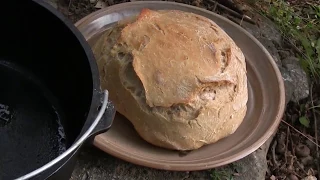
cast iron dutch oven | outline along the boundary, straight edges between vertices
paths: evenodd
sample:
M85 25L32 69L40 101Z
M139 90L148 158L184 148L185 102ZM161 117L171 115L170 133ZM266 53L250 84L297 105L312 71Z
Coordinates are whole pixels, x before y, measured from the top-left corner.
M100 81L97 66L91 49L79 31L60 13L42 0L26 0L22 1L10 0L1 2L0 65L0 160L0 179L57 179L62 180L70 178L75 164L76 154L83 143L88 141L97 134L104 132L111 126L115 113L114 107L108 99L108 92L100 90Z

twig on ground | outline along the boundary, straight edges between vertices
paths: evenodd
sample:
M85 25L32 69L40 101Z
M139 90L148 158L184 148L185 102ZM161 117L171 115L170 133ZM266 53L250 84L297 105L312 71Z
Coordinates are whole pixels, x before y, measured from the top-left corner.
M303 179L302 178L298 173L293 170L289 170L285 168L280 170L282 171L281 172L285 173L286 174L293 174L299 178L299 179ZM284 179L288 176L286 176L282 179Z
M319 148L320 148L320 145L304 134L298 130L288 123L286 121L282 120L282 122L294 130L301 135L306 138L311 142L314 144Z
M286 141L285 150L285 163L284 164L286 165L288 161L287 160L288 147L289 141L289 133L290 129L291 128L287 127Z
M315 141L318 145L318 134L317 130L318 132L317 123L317 118L314 108L313 108L312 110L314 118L314 122L315 136ZM313 82L311 85L310 91L311 105L314 107L313 94ZM320 147L316 146L316 156L319 162L319 148ZM318 179L320 179L320 167L319 163L317 163Z
M70 12L70 8L73 0L69 0L69 2L67 12L67 16L69 17Z
M279 166L279 164L276 159L276 155L275 151L277 144L277 140L274 140L274 142L271 148L272 154L272 159L275 166L274 170L275 168L276 170Z
M291 174L293 174L299 178L299 179L303 179L302 178L298 173L294 172Z
M304 172L307 177L308 175L308 173L304 170L304 166L298 161L296 161L296 162L300 169Z
M243 15L240 22L240 26L242 26L242 25L244 18L245 15Z
M292 149L292 155L297 156L295 155L295 147L294 147L294 142L292 138L292 134L291 134L290 128L289 128L289 136L290 136L291 148ZM289 127L289 126L288 126Z
M320 108L320 105L316 105L318 106L313 106L307 109L307 110L311 110L316 108Z
M218 5L216 6L226 11L232 15L240 19L243 18L243 20L247 22L252 24L256 24L250 17L244 16L233 10L223 5L218 3L216 4L216 1L214 0L207 0L208 2L213 4L213 5Z
M294 166L294 162L296 161L296 157L292 155L288 156L290 157L289 162L287 168L287 169L291 171L295 171Z
M213 9L213 12L215 12L217 7L218 3L219 2L215 1Z

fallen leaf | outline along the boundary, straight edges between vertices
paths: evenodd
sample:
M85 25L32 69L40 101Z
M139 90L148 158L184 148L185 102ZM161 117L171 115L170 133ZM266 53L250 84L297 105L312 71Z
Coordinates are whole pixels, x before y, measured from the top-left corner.
M303 116L299 118L299 122L304 126L308 128L309 128L310 123L309 119L305 116Z

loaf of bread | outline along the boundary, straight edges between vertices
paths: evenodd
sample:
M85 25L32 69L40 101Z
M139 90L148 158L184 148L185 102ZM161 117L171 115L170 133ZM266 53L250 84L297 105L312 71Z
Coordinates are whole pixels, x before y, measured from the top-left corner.
M145 9L135 18L126 23L122 23L105 32L93 47L100 73L102 88L109 90L110 98L114 103L117 111L128 119L142 138L153 145L174 150L193 150L215 142L234 133L242 122L246 113L248 96L245 58L241 50L229 36L214 22L204 17L191 13L174 10L166 10L158 11Z

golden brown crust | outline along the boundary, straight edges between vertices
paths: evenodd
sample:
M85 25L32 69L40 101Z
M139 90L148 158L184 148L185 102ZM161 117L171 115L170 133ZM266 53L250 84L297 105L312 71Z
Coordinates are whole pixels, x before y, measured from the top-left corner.
M131 121L137 131L143 139L155 145L171 149L184 150L190 150L199 148L204 145L213 143L233 133L241 123L246 113L246 105L248 98L245 59L241 51L227 34L211 20L191 13L170 10L162 11L154 11L146 9L141 12L136 21L125 26L120 26L105 34L93 49L96 56L101 77L102 87L108 89L110 93L110 98L115 104L118 111Z
M198 82L205 78L209 81L219 81L220 79L210 79L225 70L229 60L228 55L225 62L216 59L222 59L221 54L227 47L223 47L223 36L218 36L222 33L216 33L218 30L212 23L194 15L187 14L182 17L179 11L170 11L160 12L144 9L140 15L138 20L124 28L121 34L121 38L120 43L126 44L130 49L133 56L133 67L144 87L146 94L147 103L150 107L157 106L169 107L174 104L183 103L188 103L194 99L197 93L206 85ZM221 77L221 80L226 78Z

